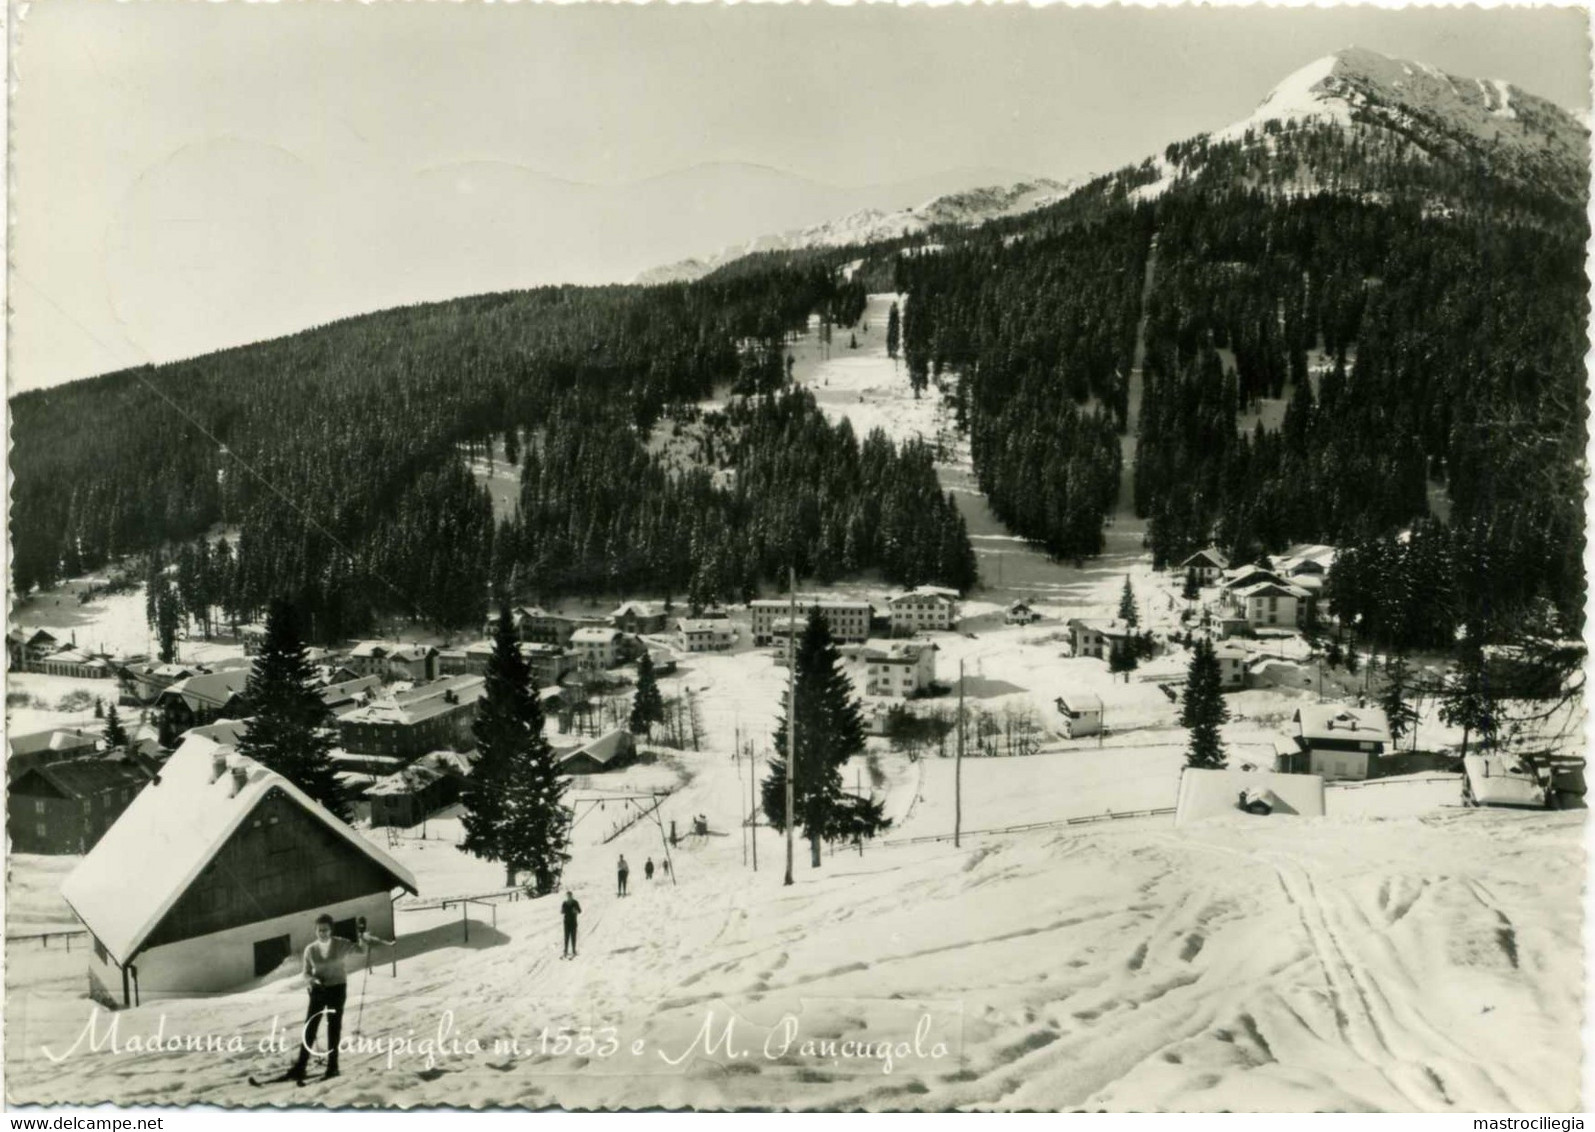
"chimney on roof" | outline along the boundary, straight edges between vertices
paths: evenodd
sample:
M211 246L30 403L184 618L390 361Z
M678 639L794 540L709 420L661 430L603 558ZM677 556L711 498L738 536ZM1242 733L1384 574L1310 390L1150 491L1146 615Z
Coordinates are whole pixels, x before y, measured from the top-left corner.
M236 797L248 783L248 768L240 763L232 768L232 788L228 797Z
M225 752L217 751L213 755L210 783L214 783L226 773L227 765L227 757Z

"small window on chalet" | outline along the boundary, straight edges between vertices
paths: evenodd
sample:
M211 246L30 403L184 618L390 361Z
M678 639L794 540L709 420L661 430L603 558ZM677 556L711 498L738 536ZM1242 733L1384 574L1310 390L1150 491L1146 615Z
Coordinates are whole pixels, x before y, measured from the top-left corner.
M286 934L254 943L254 968L256 977L270 973L279 967L289 956L291 949L290 936Z
M35 813L42 814L46 812L46 804L44 800L40 799L35 801Z

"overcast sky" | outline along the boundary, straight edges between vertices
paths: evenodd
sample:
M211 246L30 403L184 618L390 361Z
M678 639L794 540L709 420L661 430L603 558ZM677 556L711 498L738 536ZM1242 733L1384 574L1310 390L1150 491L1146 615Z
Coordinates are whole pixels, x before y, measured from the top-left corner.
M395 303L558 281L599 282L858 207L918 204L918 195L1014 175L1072 177L1105 171L1247 114L1278 80L1311 60L1351 43L1472 77L1501 78L1582 113L1590 106L1585 14L1575 9L952 9L423 4L270 4L49 0L32 5L22 26L13 116L14 246L10 388L25 389L253 340Z

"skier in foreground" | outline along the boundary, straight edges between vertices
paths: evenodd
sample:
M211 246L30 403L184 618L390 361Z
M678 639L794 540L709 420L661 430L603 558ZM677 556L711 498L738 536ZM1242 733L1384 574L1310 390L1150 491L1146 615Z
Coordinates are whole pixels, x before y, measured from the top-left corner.
M564 934L564 951L561 958L574 958L576 954L578 917L582 909L574 896L573 891L568 889L566 897L561 906Z
M654 875L655 867L650 856L645 862L644 873L646 881L651 881Z
M324 1078L339 1077L339 1046L347 991L345 960L354 951L364 952L366 947L364 932L355 943L333 935L334 921L330 915L322 913L315 922L316 939L305 948L302 971L308 981L309 1003L297 1060L286 1076L290 1079L303 1082L309 1059L323 1015L327 1022L327 1065Z
M629 874L629 867L623 854L620 854L617 866L617 896L626 896L627 879Z

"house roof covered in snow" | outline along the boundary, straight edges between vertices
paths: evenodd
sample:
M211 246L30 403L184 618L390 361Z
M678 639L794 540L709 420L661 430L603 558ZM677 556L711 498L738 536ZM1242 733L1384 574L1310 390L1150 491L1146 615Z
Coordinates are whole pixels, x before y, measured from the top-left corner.
M250 668L233 668L227 670L193 675L171 684L160 693L159 702L166 703L179 698L192 710L196 711L223 707L244 690L250 674Z
M1181 569L1212 567L1222 570L1227 569L1229 565L1227 557L1221 552L1215 548L1209 547L1194 553L1179 564Z
M23 735L9 735L8 740L11 755L15 756L36 754L46 751L79 750L92 750L101 737L100 731L83 728L55 728Z
M1511 759L1496 755L1469 755L1464 758L1464 770L1472 797L1479 805L1542 808L1545 803L1544 789L1533 768Z
M703 618L695 619L684 618L676 620L678 631L689 634L700 633L712 633L729 634L731 630L730 621L723 619L711 619Z
M1084 619L1076 618L1069 621L1070 629L1078 628L1084 631L1095 632L1105 637L1116 639L1125 639L1135 635L1136 630L1123 621L1115 619Z
M604 644L614 642L620 635L619 630L609 627L588 626L574 631L571 638L572 643L581 644Z
M905 640L902 641L872 641L865 644L861 651L861 656L869 662L892 664L917 664L925 654L939 651L933 642Z
M218 719L208 724L192 728L183 733L181 738L185 740L191 737L202 737L230 747L235 746L247 729L248 720Z
M18 794L40 793L28 786L27 779L35 776L61 796L68 799L88 798L115 788L130 785L143 785L149 778L138 768L120 760L88 758L82 758L38 766L18 777L9 789Z
M565 752L559 759L562 765L579 757L586 757L601 765L606 765L617 758L634 750L635 740L626 729L616 728L595 739L591 742L572 751Z
M1207 769L1186 767L1181 773L1177 798L1175 825L1180 826L1196 821L1228 815L1243 815L1242 799L1248 792L1271 791L1271 814L1321 818L1325 814L1323 777L1316 775L1230 769Z
M1297 710L1294 717L1299 727L1299 735L1303 740L1325 739L1390 742L1389 725L1384 711L1377 708L1356 708L1335 704L1303 705Z
M160 783L143 789L62 885L61 893L76 915L120 964L126 964L260 801L276 789L388 874L395 886L418 892L413 874L281 776L203 736L189 736L161 771ZM213 767L219 756L226 759L225 772L216 777ZM244 773L241 786L234 772L235 766Z
M485 677L472 674L461 674L429 682L394 694L391 698L355 708L340 717L340 723L377 723L399 725L410 725L473 703L485 694Z
M665 615L666 611L665 604L661 601L649 601L633 600L622 603L608 615L612 618L617 619L628 614L638 617L656 617Z
M888 604L895 604L903 601L912 600L923 601L928 599L941 601L950 604L956 602L959 596L957 591L949 588L926 585L922 585L898 594L892 595L887 598Z
M1062 692L1056 699L1058 705L1062 710L1080 713L1086 713L1091 712L1100 713L1103 708L1102 700L1094 693L1078 690Z
M1224 588L1231 589L1254 585L1260 582L1272 582L1282 585L1288 584L1279 573L1254 565L1245 565L1224 572L1220 583Z
M1264 597L1279 597L1288 596L1301 600L1310 596L1309 592L1301 587L1290 584L1264 580L1235 588L1234 593L1241 598Z
M361 641L351 649L349 655L353 658L370 658L379 659L388 655L390 646L380 641Z

